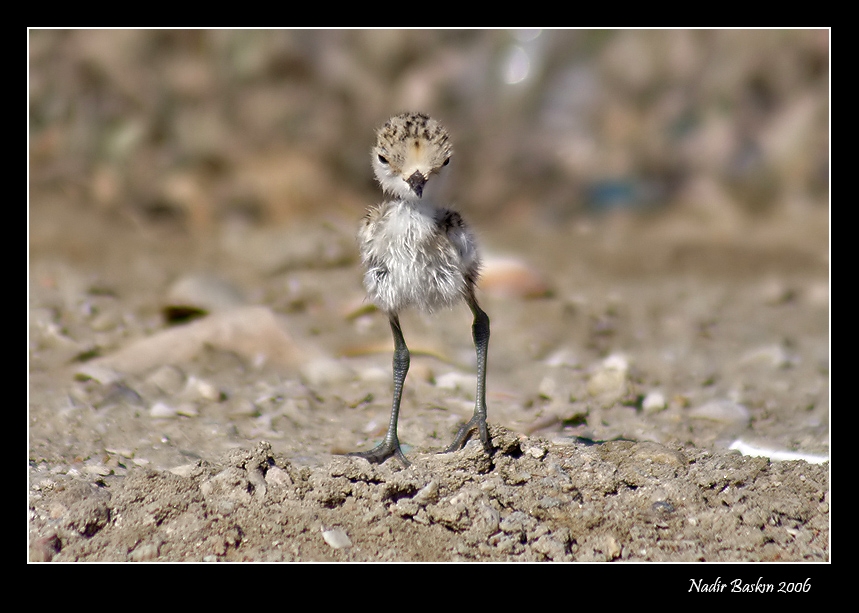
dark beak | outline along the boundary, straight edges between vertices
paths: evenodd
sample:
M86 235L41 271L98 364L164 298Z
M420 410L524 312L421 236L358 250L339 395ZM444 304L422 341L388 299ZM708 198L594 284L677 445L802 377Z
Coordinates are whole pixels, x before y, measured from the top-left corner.
M407 182L411 188L416 194L420 198L422 195L423 188L427 181L427 178L423 174L416 170L407 180Z

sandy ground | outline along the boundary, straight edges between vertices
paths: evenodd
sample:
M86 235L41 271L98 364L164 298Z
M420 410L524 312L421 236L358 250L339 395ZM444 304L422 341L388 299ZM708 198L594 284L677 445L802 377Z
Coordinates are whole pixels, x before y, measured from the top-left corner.
M28 559L32 561L761 561L830 562L829 30L455 30L193 30L41 30L29 35ZM392 340L387 323L364 299L354 234L364 210L381 197L368 163L373 130L395 111L424 110L446 123L456 156L425 194L456 207L476 229L487 260L478 296L492 323L488 378L488 411L495 452L488 456L476 441L455 454L439 455L474 409L475 357L465 305L430 317L408 312L400 318L412 356L398 432L412 466L372 465L342 453L368 449L384 435L390 409Z
M729 449L732 443L804 455L814 462L829 456L828 293L825 214L794 225L752 225L742 244L678 231L680 221L610 218L539 233L485 230L482 238L490 258L481 302L492 318L488 409L496 452L488 457L475 440L459 453L438 455L473 408L474 360L465 306L431 317L407 313L402 323L413 354L399 431L413 465L405 470L392 459L380 467L336 454L369 447L384 434L389 409L391 342L384 317L365 308L350 224L310 224L300 233L274 232L287 247L276 267L230 250L238 238L226 231L215 241L195 242L169 228L143 231L122 219L61 206L34 208L31 214L29 536L31 561L829 561L829 463L772 460ZM164 307L195 303L211 313L186 324L167 326ZM305 253L331 252L330 261L308 265ZM266 236L241 234L252 245Z

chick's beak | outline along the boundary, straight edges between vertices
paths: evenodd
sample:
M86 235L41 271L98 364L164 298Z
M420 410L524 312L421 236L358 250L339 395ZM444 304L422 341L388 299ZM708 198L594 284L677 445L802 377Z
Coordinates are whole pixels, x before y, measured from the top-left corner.
M407 180L407 182L411 188L414 193L419 197L421 197L424 186L427 182L427 178L419 171L415 171Z

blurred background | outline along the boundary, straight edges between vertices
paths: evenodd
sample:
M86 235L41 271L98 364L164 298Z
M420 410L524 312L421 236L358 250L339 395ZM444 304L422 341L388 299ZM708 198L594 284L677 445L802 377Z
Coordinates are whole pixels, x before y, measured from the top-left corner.
M733 233L752 220L797 216L829 206L829 32L825 30L277 30L35 30L29 35L30 212L35 217L45 201L59 197L68 204L135 219L135 223L171 223L200 236L225 222L274 225L339 217L352 221L381 194L372 179L368 153L376 127L400 110L423 110L446 123L457 151L445 193L478 224L549 225L620 211L684 214L691 222Z
M385 318L367 308L354 234L366 209L383 198L369 166L375 130L397 111L422 110L446 124L456 153L426 194L458 209L476 229L486 259L478 295L494 326L488 382L492 420L520 432L555 432L606 441L614 437L710 445L754 433L773 447L828 452L829 304L829 30L33 30L29 32L29 197L31 434L43 458L127 447L167 466L181 462L161 440L179 440L197 455L267 437L282 452L324 458L334 449L354 449L384 431L389 409L391 337ZM401 426L411 444L435 449L470 411L474 356L468 309L463 306L428 318L409 311L402 320L414 354L432 357L413 361ZM202 327L170 325L208 312Z

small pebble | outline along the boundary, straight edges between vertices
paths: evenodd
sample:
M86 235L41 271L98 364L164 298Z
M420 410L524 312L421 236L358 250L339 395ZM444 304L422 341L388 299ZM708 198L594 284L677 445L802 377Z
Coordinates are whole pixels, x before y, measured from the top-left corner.
M271 466L265 474L265 480L267 484L271 486L284 487L290 486L294 483L288 472L276 466Z
M604 541L604 547L603 552L605 553L608 560L617 559L621 554L621 547L613 535L606 535Z
M731 444L730 449L739 451L743 455L761 457L766 457L774 461L781 461L802 460L812 464L820 464L829 461L829 457L821 455L796 452L787 450L783 450L771 449L755 446L738 439Z
M659 412L665 409L667 405L665 397L661 392L655 391L647 394L642 402L642 410L647 414L651 414Z
M752 350L744 354L738 362L742 365L760 365L767 366L778 369L786 368L794 364L796 360L793 356L789 355L785 349L780 345L771 345Z
M94 464L92 465L88 465L84 467L83 472L90 475L102 476L106 476L111 474L111 469L106 466L102 464Z
M197 464L193 463L177 466L170 469L168 471L178 476L187 478L190 477L193 472L197 466Z
M328 530L323 530L322 535L325 542L335 549L341 549L351 547L352 543L345 531L339 528Z
M508 534L515 533L523 533L530 529L533 529L537 525L537 520L521 511L515 511L500 521L499 529Z
M744 406L729 400L714 400L690 410L689 415L695 418L705 419L726 424L741 424L748 423L750 416L748 409Z
M546 455L546 451L544 448L537 446L531 446L524 450L527 454L536 459L541 459Z
M542 378L538 386L538 393L541 398L552 399L558 395L559 390L559 386L554 377L547 376Z
M177 416L177 410L161 402L156 402L150 409L149 413L152 418L171 418Z
M132 551L129 556L129 559L134 562L141 562L154 560L158 557L159 551L159 545L154 543L139 546Z
M305 363L300 369L301 378L309 385L320 387L338 383L348 382L354 379L354 373L352 369L341 361L328 358L319 358Z
M626 380L629 367L628 359L621 355L616 354L610 356L604 360L600 366L593 374L588 382L587 387L588 392L593 396L600 396L607 395L616 396L624 393L626 386Z
M439 490L438 481L433 480L416 493L412 500L422 506L438 501Z
M94 364L83 364L76 369L75 374L78 379L91 379L103 385L108 385L120 381L121 377L117 372L112 369Z
M454 390L467 390L474 386L474 377L466 375L460 372L452 371L439 376L435 380L436 386L441 389Z
M361 370L358 374L359 379L363 382L372 383L388 383L391 378L391 374L388 370L378 367L369 367Z
M188 275L177 280L168 291L166 302L167 308L193 308L205 312L221 311L245 304L245 300L240 290L231 283L215 275L202 273Z
M569 367L578 367L581 363L576 353L572 350L568 348L564 348L556 351L545 359L544 362L547 366L556 367L564 366Z
M510 258L488 258L481 273L481 288L488 294L504 298L533 298L547 296L550 292L549 285L542 276L532 267L518 259Z
M191 403L181 403L176 410L176 413L179 415L189 417L195 417L199 415L199 411L195 405Z
M211 382L200 379L194 376L190 376L187 381L183 395L192 400L197 398L209 401L220 401L222 396L221 390Z

